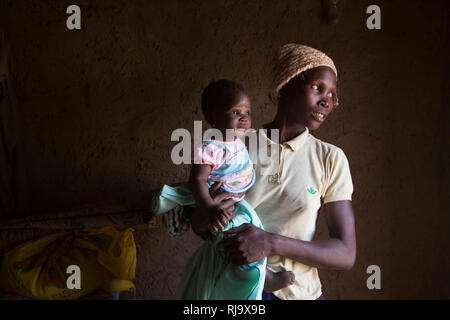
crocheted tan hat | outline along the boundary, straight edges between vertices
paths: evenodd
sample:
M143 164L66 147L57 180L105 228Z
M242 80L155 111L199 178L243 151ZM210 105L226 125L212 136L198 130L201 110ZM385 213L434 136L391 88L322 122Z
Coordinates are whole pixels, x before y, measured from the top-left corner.
M337 77L337 71L332 59L322 52L316 49L303 45L292 43L281 46L274 69L274 75L270 95L271 100L276 104L278 99L280 89L293 78L303 72L310 69L321 66L327 66L331 68Z

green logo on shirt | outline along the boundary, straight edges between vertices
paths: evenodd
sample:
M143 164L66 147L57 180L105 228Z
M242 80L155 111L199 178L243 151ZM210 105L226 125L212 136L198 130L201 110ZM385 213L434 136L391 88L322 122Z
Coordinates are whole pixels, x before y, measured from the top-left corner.
M314 194L313 195L317 193L317 190L315 190L311 187L308 189L307 190L310 194Z

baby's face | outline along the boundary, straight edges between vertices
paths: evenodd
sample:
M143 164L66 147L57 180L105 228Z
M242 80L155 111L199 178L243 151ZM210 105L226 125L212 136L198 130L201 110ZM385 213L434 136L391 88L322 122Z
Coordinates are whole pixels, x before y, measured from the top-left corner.
M221 130L225 134L227 129L233 130L233 133L239 137L245 134L247 130L251 128L251 103L249 97L244 93L242 92L237 94L231 99L228 107L224 108L220 114L217 114L217 119L216 124L217 128Z

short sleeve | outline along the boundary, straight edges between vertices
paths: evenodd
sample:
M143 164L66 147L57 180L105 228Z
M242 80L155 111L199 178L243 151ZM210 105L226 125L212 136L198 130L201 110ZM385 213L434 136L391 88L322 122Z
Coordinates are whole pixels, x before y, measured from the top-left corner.
M225 151L223 147L217 144L208 142L209 141L205 141L194 149L194 164L202 164L211 165L213 170L217 170L224 162L225 155Z
M348 200L352 200L353 186L349 164L347 158L342 150L337 148L333 150L327 160L326 169L326 183L323 196L324 203L337 201Z

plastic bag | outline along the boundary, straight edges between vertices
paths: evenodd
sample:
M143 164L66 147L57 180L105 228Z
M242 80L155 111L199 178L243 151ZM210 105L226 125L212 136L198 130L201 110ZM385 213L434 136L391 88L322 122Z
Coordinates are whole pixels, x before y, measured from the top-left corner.
M134 287L132 281L135 277L136 259L136 248L132 228L122 228L109 226L104 228L71 230L58 232L28 241L5 252L1 262L0 291L15 293L26 297L42 299L75 299L93 292L99 288L109 292L129 290ZM73 273L67 273L67 268L72 265L79 266L81 289L69 289L66 282Z

